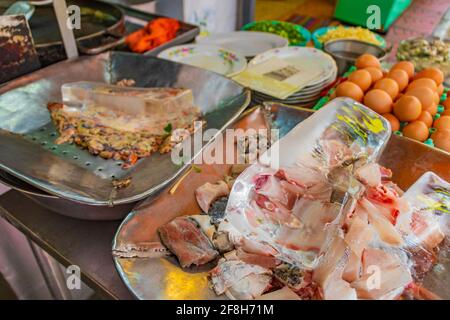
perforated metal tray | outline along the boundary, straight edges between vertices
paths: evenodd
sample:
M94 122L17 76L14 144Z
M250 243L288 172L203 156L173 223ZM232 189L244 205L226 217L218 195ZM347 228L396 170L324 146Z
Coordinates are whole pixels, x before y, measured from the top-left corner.
M61 62L24 77L19 78L0 87L0 130L0 160L0 168L26 182L49 193L70 200L93 205L113 205L137 201L155 192L167 184L187 167L174 165L169 154L155 154L148 158L141 159L132 169L123 170L120 162L104 159L90 155L87 151L70 144L56 145L54 141L58 135L46 108L47 103L51 101L61 101L60 88L63 83L84 80L114 83L122 79L134 79L138 87L179 87L193 89L195 103L199 106L206 121L206 129L212 128L219 129L218 134L235 120L248 104L250 99L250 92L234 82L213 72L152 57L126 53L111 52L105 54ZM132 177L131 186L117 190L112 187L112 179L121 179Z

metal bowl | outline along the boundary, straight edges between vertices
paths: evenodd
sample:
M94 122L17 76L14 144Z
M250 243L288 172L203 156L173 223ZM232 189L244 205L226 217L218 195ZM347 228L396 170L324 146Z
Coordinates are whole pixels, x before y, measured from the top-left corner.
M357 58L361 55L365 53L371 54L377 57L381 61L385 60L387 56L387 51L380 47L376 45L369 43L357 40L345 39L335 40L329 41L324 44L324 51L331 55L335 60L337 64L338 68L338 75L341 75L347 71L351 66L355 64Z

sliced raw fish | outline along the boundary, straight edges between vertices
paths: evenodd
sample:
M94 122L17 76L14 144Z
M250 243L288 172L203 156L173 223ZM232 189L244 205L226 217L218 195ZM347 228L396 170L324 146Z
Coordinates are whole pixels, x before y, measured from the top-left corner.
M218 256L218 252L213 247L207 236L202 231L199 225L191 218L184 216L182 217L178 217L166 224L160 227L158 230L162 243L177 257L182 267L188 267L192 265L203 265L213 260Z
M379 165L375 163L370 163L361 167L356 170L355 174L358 180L369 186L375 187L381 184L382 179L382 175L381 170Z
M210 271L210 276L213 286L214 291L219 295L223 294L228 289L232 287L244 278L252 274L259 275L271 275L272 273L270 270L257 265L248 264L239 260L229 260L221 259L216 267Z
M240 248L239 247L236 251L236 256L237 254L238 259L249 264L253 264L258 265L265 268L272 269L277 266L280 262L280 261L273 256L267 255L263 255L255 253L251 253L247 252Z
M363 259L363 273L361 278L350 285L356 289L359 298L368 299L392 299L401 294L407 285L409 285L412 281L411 273L401 260L396 255L389 253L384 250L375 248L368 248L364 250Z
M210 207L213 202L217 199L221 197L229 195L229 189L227 183L221 180L214 184L208 182L201 186L196 189L195 193L197 201L200 207L204 213L208 213Z
M396 246L400 246L404 243L401 235L391 222L383 215L377 209L371 202L366 199L363 199L359 202L366 211L368 216L369 222L374 228L379 236L381 240L390 245Z
M261 295L265 292L270 289L271 286L272 276L268 274L251 274L246 276L234 284L224 292L230 299L237 300L253 300Z

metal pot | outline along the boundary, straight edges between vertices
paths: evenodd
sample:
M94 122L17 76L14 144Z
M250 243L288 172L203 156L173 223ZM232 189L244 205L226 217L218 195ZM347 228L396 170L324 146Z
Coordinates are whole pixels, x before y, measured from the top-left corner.
M388 51L376 45L358 40L344 39L339 40L335 40L329 41L324 44L324 51L331 55L335 60L337 64L338 68L338 75L344 74L349 68L355 64L357 58L361 55L365 53L371 54L377 57L381 62L387 58Z

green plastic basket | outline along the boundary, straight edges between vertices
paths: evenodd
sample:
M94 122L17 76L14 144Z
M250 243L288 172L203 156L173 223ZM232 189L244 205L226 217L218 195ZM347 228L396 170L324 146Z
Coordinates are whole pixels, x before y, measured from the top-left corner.
M413 0L338 0L335 8L334 17L339 20L355 25L367 27L367 20L371 14L367 12L368 7L374 5L378 6L380 9L381 30L386 31L392 24L411 3Z

